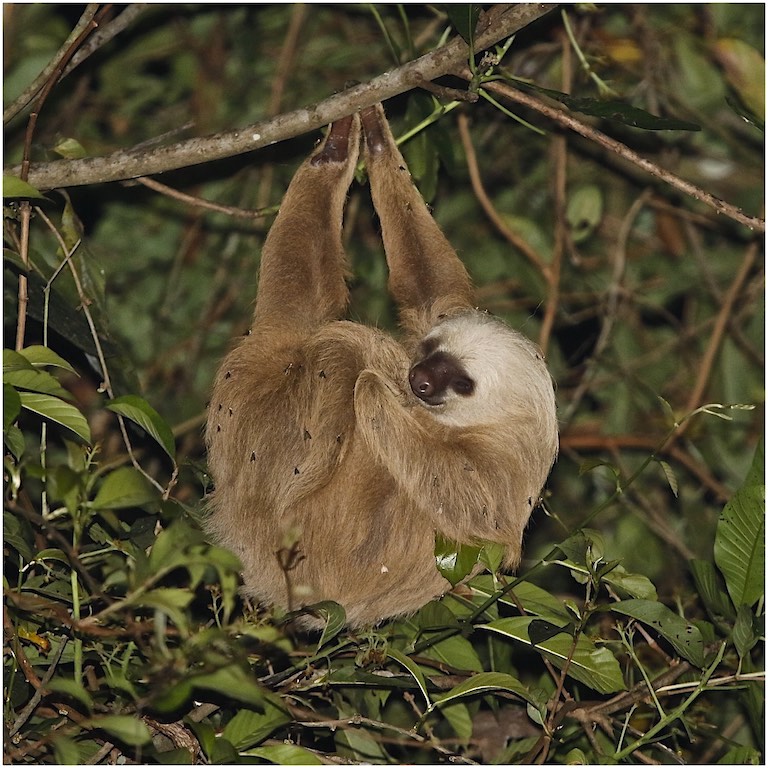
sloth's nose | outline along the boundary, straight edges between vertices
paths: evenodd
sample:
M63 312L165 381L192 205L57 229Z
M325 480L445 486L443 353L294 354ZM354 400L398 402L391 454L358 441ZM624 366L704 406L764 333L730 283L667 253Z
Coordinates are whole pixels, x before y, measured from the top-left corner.
M426 399L432 397L435 393L436 388L429 371L427 367L421 364L418 364L411 369L409 376L410 385L413 392L416 396L422 399Z

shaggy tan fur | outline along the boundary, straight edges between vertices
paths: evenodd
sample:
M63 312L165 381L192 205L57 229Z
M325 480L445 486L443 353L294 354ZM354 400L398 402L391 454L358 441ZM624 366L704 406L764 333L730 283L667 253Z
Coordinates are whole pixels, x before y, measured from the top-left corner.
M380 105L333 124L325 141L297 171L263 249L253 329L224 360L214 385L207 428L210 467L215 483L209 526L212 535L242 558L246 588L260 601L293 609L322 600L336 600L346 608L349 625L360 626L414 611L451 588L435 568L435 533L459 542L497 541L506 545L506 567L518 565L523 532L557 451L555 404L551 379L535 346L521 335L473 307L471 286L466 270L428 212L396 146ZM378 330L342 320L348 297L341 231L344 202L358 157L362 117L365 157L374 202L381 224L393 297L398 303L405 336L401 342ZM409 371L422 360L427 386L441 375L446 383L428 403L409 386ZM442 367L430 356L436 350L449 361Z

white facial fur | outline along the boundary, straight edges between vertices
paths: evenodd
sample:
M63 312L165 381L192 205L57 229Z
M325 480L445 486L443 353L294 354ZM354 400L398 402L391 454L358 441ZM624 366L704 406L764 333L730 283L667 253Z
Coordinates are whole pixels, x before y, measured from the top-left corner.
M507 417L538 411L545 421L555 422L555 402L552 380L539 350L530 340L487 313L473 311L450 318L434 327L423 341L437 343L436 351L447 353L456 358L475 384L473 394L465 396L449 391L444 402L435 406L425 405L440 422L459 427L477 426L497 422Z

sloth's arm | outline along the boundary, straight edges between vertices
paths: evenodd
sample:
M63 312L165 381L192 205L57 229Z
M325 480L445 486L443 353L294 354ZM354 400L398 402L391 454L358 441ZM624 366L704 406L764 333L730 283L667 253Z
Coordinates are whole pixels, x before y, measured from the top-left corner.
M346 284L347 266L341 238L343 209L348 189L352 180L359 152L360 121L356 115L343 118L332 125L324 141L297 171L283 199L262 251L259 284L253 325L309 331L324 322L342 316L348 301L348 290Z
M372 370L364 370L357 379L354 398L356 423L366 443L406 496L429 514L437 529L444 535L464 543L482 540L495 541L507 545L507 560L514 563L519 555L522 533L535 500L529 501L523 489L524 480L509 471L499 472L494 460L506 461L510 457L494 455L496 446L483 444L479 435L459 437L454 430L417 418L415 409L406 407L384 377Z
M436 307L436 313L472 307L472 287L466 270L453 249L433 219L424 201L412 181L407 167L393 137L381 104L362 110L361 116L365 138L365 156L374 204L379 217L390 275L389 286L391 294L400 307L407 326L412 314Z

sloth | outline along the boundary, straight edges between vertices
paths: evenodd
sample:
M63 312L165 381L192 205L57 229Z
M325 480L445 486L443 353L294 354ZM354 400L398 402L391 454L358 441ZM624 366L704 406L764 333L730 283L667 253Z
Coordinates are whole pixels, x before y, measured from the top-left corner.
M475 306L469 274L420 198L379 104L333 123L324 140L296 172L264 244L252 327L223 361L214 383L206 430L210 473L214 481L207 526L212 538L240 556L246 592L263 604L291 611L330 599L342 605L350 627L370 626L388 618L411 614L452 587L435 566L435 535L459 544L499 543L505 546L504 569L514 569L519 563L523 533L557 453L558 436L553 382L538 348L523 335ZM361 142L374 205L379 219L389 273L388 288L399 310L401 338L343 319L348 302L347 267L341 236L345 200L354 175Z

